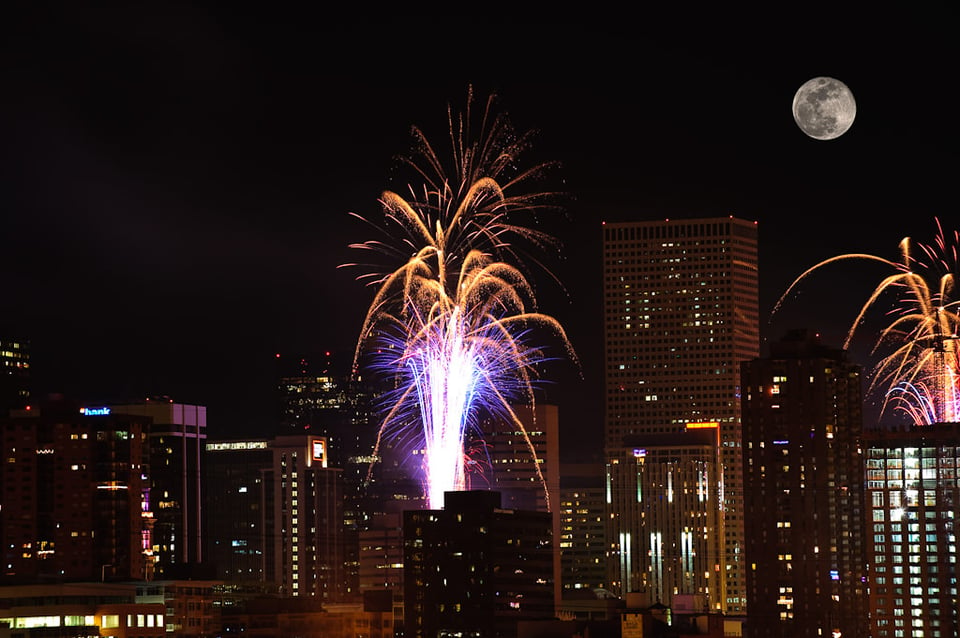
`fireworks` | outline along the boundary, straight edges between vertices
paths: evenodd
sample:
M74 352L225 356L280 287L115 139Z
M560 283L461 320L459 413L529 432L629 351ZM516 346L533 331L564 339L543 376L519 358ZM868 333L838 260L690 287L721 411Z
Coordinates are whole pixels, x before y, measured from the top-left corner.
M474 135L473 90L468 93L465 112L459 115L447 109L452 162L447 168L421 129L414 126L412 133L416 147L413 154L399 158L422 182L408 185L409 194L406 198L393 191L384 192L381 199L386 224L369 224L388 240L371 240L351 245L372 257L387 257L386 265L368 264L346 264L369 268L359 278L372 285L383 285L399 264L416 255L425 260L433 260L438 280L444 281L459 269L458 263L472 250L478 250L502 261L523 264L522 245L537 250L559 247L559 242L549 234L518 222L521 216L536 222L538 214L557 212L556 193L526 188L544 175L555 163L540 163L522 171L517 168L519 157L529 149L532 132L520 135L514 131L505 115L494 112L495 96L490 96L480 117L478 129ZM360 215L351 214L366 222Z
M419 128L413 131L420 153L404 161L424 183L405 198L389 190L380 198L392 242L368 241L353 247L401 260L401 265L390 270L376 269L362 276L378 288L361 330L355 358L355 371L366 354L374 370L398 380L373 452L378 456L386 438L423 455L422 468L425 491L431 508L441 509L444 492L469 488L469 469L480 467L467 452L482 447L480 421L488 418L526 432L511 406L519 402L533 404L537 366L550 357L532 342L546 330L560 341L569 357L574 355L561 325L553 317L537 312L533 288L521 270L518 240L538 248L556 244L549 235L513 222L518 213L535 213L549 209L549 193L514 195L513 190L541 174L546 164L518 173L514 167L518 154L527 147L527 136L516 136L503 116L494 116L491 97L482 115L479 138L471 142L470 94L465 115L457 117L448 111L454 168L448 172Z
M912 422L919 425L956 420L960 413L958 380L957 330L960 319L957 310L960 300L953 300L959 234L955 230L950 244L937 219L938 233L934 244L914 243L909 236L900 241L901 262L894 262L869 254L846 254L827 259L804 272L789 286L774 308L775 313L786 298L808 275L826 265L849 259L873 260L891 267L894 272L882 279L861 308L849 330L844 345L847 349L870 310L892 294L896 302L886 315L891 319L881 332L870 353L880 357L872 372L868 392L884 391L883 410L893 408L907 415Z

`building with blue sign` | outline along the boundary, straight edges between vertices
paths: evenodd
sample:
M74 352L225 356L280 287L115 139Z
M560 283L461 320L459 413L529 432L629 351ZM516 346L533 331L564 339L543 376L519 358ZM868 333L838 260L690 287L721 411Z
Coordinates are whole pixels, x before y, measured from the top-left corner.
M81 410L76 404L56 398L0 417L0 438L3 442L4 458L0 468L0 545L3 549L3 575L0 580L8 585L55 581L141 579L152 576L152 518L147 471L149 419L138 415Z

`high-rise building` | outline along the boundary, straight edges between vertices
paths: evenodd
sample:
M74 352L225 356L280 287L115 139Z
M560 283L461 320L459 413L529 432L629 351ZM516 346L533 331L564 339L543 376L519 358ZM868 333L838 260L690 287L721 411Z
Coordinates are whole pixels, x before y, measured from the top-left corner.
M626 436L683 432L689 423L718 422L722 462L724 534L720 576L724 582L720 612L744 614L747 605L744 579L739 380L739 363L759 356L758 230L755 223L732 217L613 223L603 225L603 295L605 406L605 445L608 461L621 456ZM624 565L619 556L628 553L636 559L630 568L638 573L651 569L650 559L640 551L636 535L616 507L610 507L611 566ZM623 574L616 566L610 585L619 595L630 593L636 574ZM623 502L624 496L611 495L610 503ZM619 545L629 534L633 547ZM669 541L682 544L681 537Z
M166 397L137 403L109 405L113 414L127 414L148 417L152 422L149 429L150 489L151 504L155 517L153 536L156 561L156 578L174 578L188 575L193 566L204 562L202 539L202 452L206 434L206 407L176 403Z
M29 404L31 399L30 347L29 342L23 340L9 339L0 339L0 416L6 416L8 410L23 408Z
M152 520L147 471L149 418L133 415L113 414L108 407L83 407L59 397L0 418L0 436L3 442L4 457L0 473L0 542L3 548L3 581L11 584L59 581L141 579L150 577L151 531Z
M557 406L548 404L512 406L517 422L489 419L481 424L482 442L472 454L470 490L492 490L499 493L503 509L536 511L551 514L554 539L560 535L559 484L559 422ZM392 589L395 610L403 604L403 556L402 511L423 509L424 503L403 500L384 504L384 513L375 514L372 524L360 532L360 589ZM553 543L555 598L557 604L560 599L560 564L559 547ZM403 620L402 608L394 615L399 624Z
M359 594L351 589L353 582L347 582L344 561L343 526L343 504L340 488L340 469L329 467L327 455L328 443L326 438L308 435L277 436L270 444L272 456L273 527L272 531L274 571L280 595L312 597L329 602L340 602Z
M313 597L324 603L337 603L352 599L359 600L359 595L345 576L340 470L328 465L328 442L324 437L292 434L265 439L208 441L205 446L207 461L204 478L217 486L211 493L207 514L207 542L218 576L231 588L297 597Z
M748 567L746 579L750 611L745 633L752 638L841 636L856 638L868 637L867 593L863 505L864 489L862 443L863 421L861 368L849 362L845 351L821 345L818 335L797 329L770 346L770 356L749 361L742 366L744 475L745 557Z
M561 466L559 493L555 498L560 520L560 532L556 537L560 552L562 597L577 591L606 589L608 584L607 577L606 498L604 467L602 463L568 463Z
M628 549L619 553L619 572L630 577L626 588L647 605L660 604L672 608L682 608L701 613L717 612L723 610L727 582L721 570L723 563L724 520L722 506L722 469L717 422L687 423L685 432L637 435L625 439L623 448L617 457L610 452L608 470L613 511L617 511L621 522L617 545Z
M384 601L384 608L389 607L391 611L395 630L402 633L403 625L403 551L403 515L399 513L384 513L375 515L369 527L359 532L360 546L360 589L365 599L375 595Z
M382 503L396 494L380 494L379 489L397 491L394 484L380 472L376 483L368 483L368 475L373 462L379 427L377 416L379 393L373 384L351 375L349 362L337 361L333 353L327 351L316 357L294 359L287 363L282 360L279 369L279 435L299 433L325 437L328 443L328 466L339 470L343 518L342 529L346 589L357 593L359 586L359 545L358 532L368 527L373 516L382 510Z
M363 487L372 458L379 428L376 411L379 394L374 386L358 376L353 377L347 364L335 364L329 352L316 363L312 364L305 358L296 359L296 365L283 366L278 384L280 407L278 435L298 433L325 437L329 445L329 465L342 469L345 488L345 514L348 518L347 526L353 528L362 527L366 513L362 506Z
M216 488L207 489L204 510L205 554L214 566L216 577L231 585L253 591L276 592L273 559L274 544L267 537L268 530L273 530L273 501L272 478L273 454L269 447L269 439L209 440L205 443L203 483Z
M960 489L957 482L960 469L960 424L940 423L928 426L913 427L910 431L865 433L866 491L866 521L871 542L868 546L870 631L874 638L894 638L900 636L922 636L926 638L946 638L960 635L960 620L957 603L958 588L957 581L957 522L960 518Z
M490 464L484 477L487 484L481 485L482 481L475 481L472 488L479 489L486 487L500 492L504 508L509 508L548 511L553 509L551 500L559 495L559 416L557 406L546 404L512 406L519 423L507 423L501 420L484 422L484 452L476 454L477 459Z
M488 489L445 493L444 509L438 510L412 510L404 512L404 613L407 638L421 638L436 636L495 636L510 638L517 637L519 620L548 619L554 616L552 517L548 512L501 509L500 493Z

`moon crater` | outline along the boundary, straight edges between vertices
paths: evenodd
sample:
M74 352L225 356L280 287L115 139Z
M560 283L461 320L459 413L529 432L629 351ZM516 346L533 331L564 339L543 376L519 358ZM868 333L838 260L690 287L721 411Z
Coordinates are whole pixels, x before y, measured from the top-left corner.
M802 85L795 95L793 102L793 115L797 124L803 132L814 139L823 140L835 139L846 132L852 124L856 115L856 103L850 90L843 82L829 77L815 77Z

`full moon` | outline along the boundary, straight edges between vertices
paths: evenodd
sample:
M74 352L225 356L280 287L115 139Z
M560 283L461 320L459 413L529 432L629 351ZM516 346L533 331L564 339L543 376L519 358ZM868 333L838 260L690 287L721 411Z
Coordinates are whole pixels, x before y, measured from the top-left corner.
M844 83L830 77L816 77L803 84L795 94L792 108L795 121L803 132L814 139L823 140L835 139L846 132L852 124L856 115L856 104L852 93Z

